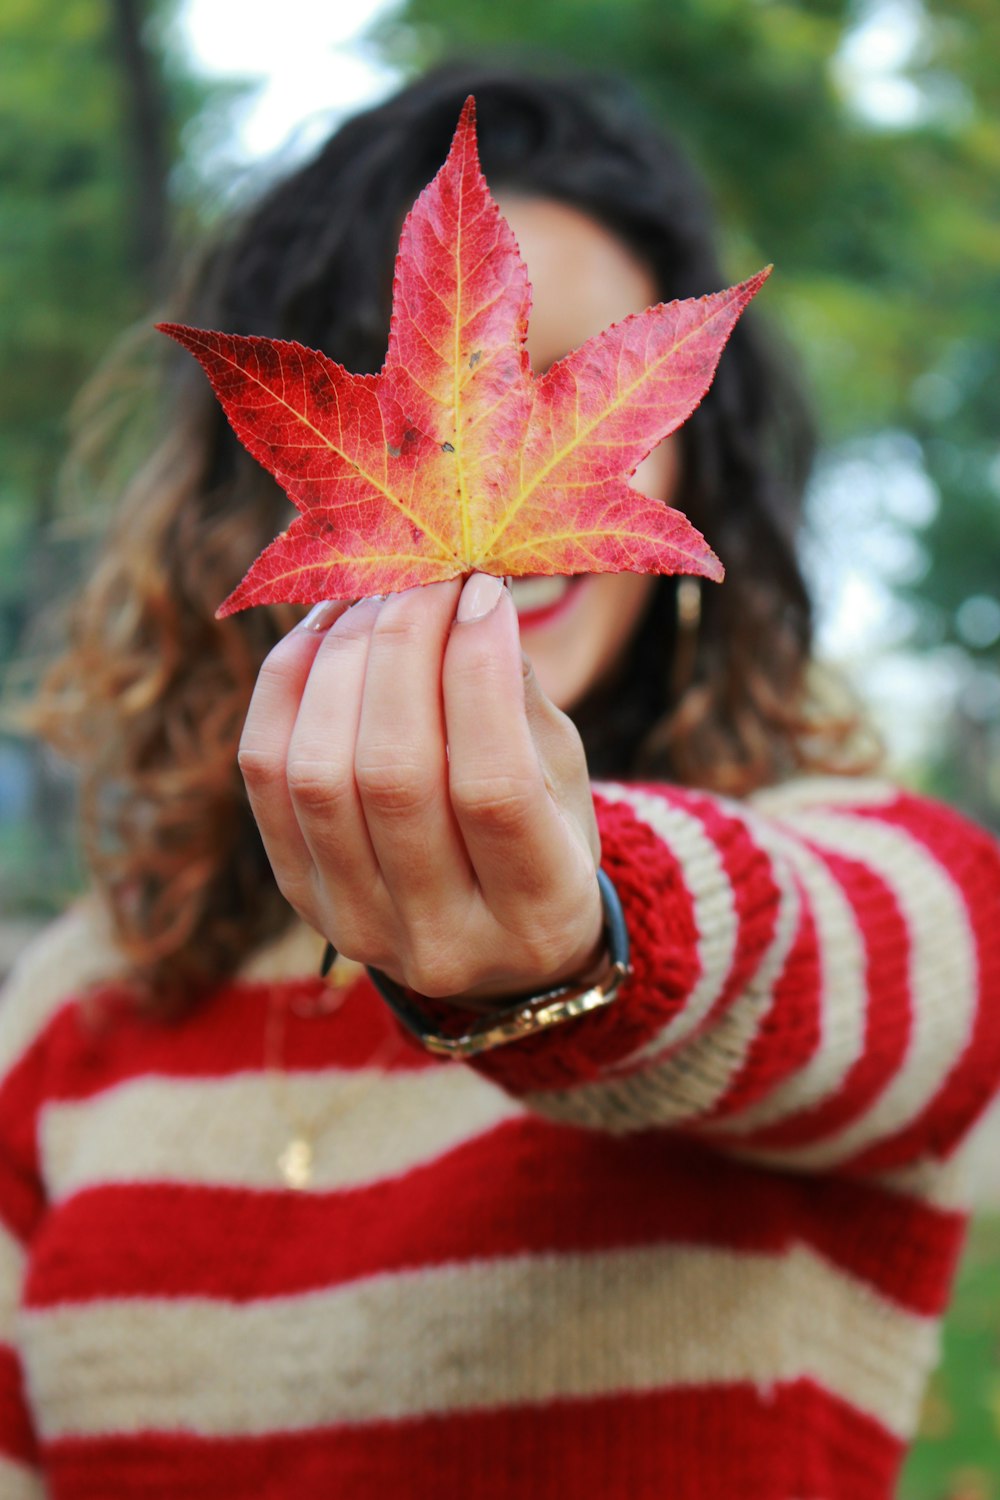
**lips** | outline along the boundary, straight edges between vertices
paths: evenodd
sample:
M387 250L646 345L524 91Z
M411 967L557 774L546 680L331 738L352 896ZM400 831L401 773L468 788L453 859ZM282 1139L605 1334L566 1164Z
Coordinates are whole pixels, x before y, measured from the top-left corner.
M511 582L511 593L522 626L534 626L548 621L563 613L567 609L582 578L554 575L542 576L514 577Z

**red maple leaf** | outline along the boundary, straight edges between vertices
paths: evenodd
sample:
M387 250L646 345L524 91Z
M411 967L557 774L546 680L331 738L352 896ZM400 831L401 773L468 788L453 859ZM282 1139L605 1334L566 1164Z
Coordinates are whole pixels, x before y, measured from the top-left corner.
M405 220L397 259L388 354L378 376L353 375L324 354L294 343L158 324L200 360L241 442L276 478L301 514L263 552L218 611L219 618L251 605L379 594L479 571L500 575L617 572L689 572L721 580L723 565L682 513L631 488L627 480L653 447L686 419L705 395L732 327L771 269L719 294L658 305L608 328L534 378L525 347L531 290L514 236L490 195L479 165L472 98L465 105L447 160Z

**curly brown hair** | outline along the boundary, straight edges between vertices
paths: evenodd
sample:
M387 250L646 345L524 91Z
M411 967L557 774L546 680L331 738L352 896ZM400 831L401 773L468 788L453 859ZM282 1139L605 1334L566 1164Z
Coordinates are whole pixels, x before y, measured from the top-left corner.
M46 675L34 717L39 729L80 767L85 855L134 978L150 1005L164 1013L190 1004L290 921L254 826L235 761L239 736L259 665L300 612L290 607L258 609L218 622L213 612L262 548L288 520L288 502L237 444L204 378L192 363L165 350L167 406L158 449L130 482L90 580L73 608L68 646ZM722 285L704 191L677 150L652 127L620 84L583 77L533 78L488 68L441 68L341 128L312 160L270 189L203 257L169 316L225 331L299 339L360 372L378 369L386 347L393 254L403 212L444 159L462 101L476 95L481 155L491 184L567 201L611 227L651 265L664 298L700 295ZM692 593L699 586L661 578L625 662L575 714L594 775L676 780L739 795L803 769L849 769L853 716L818 713L810 704L811 608L793 549L813 440L799 388L750 313L737 327L708 396L682 431L682 480L676 502L708 537L728 568L725 587Z

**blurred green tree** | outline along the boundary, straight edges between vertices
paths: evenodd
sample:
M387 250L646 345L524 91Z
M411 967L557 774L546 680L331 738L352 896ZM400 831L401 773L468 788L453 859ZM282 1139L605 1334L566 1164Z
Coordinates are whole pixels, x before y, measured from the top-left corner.
M169 237L170 170L183 131L210 100L205 87L188 76L167 41L174 0L8 0L0 12L0 370L0 635L0 660L8 649L26 613L25 567L53 510L66 413L74 394L115 337L148 305L156 288Z
M194 211L179 192L174 169L194 128L234 92L194 78L171 39L177 0L8 0L0 9L0 654L0 675L32 612L64 588L92 523L87 516L57 504L68 413L73 397L116 338L150 306L160 283L178 214ZM36 899L25 883L57 902L68 857L60 799L35 767L10 771L15 750L0 739L3 764L20 787L26 775L34 788L30 822L15 829L0 816L0 845L15 899ZM0 795L0 814L13 797ZM25 826L34 828L27 851Z

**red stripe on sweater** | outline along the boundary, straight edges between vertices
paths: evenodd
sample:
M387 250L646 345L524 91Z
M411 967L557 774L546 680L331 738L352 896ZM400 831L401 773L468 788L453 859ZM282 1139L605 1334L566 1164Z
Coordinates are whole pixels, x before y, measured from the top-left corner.
M382 1273L521 1254L582 1253L651 1245L692 1244L778 1255L801 1241L914 1313L941 1312L963 1231L963 1219L867 1184L788 1177L719 1157L676 1136L606 1138L528 1119L505 1124L422 1169L363 1188L313 1195L162 1184L97 1187L68 1200L35 1246L24 1294L29 1306L133 1296L215 1296L239 1301L294 1294ZM919 1255L888 1258L885 1245L918 1244Z
M403 1033L365 976L348 993L342 1008L335 1013L316 1009L326 990L319 978L268 985L231 985L219 989L191 1014L171 1023L139 1014L122 994L109 998L107 1011L94 1017L91 1009L71 1004L60 1010L39 1042L47 1052L51 1098L83 1100L116 1083L142 1075L215 1078L264 1068L269 1010L284 1014L277 1033L278 1061L284 1068L363 1067L391 1036L400 1038L400 1046L385 1070L405 1072L446 1065Z
M1000 845L987 834L947 808L904 794L889 810L879 809L878 820L905 830L926 847L953 880L965 899L979 965L979 999L969 1044L941 1088L913 1122L893 1136L861 1152L844 1166L846 1170L867 1173L895 1168L926 1155L946 1158L957 1146L1000 1087ZM874 816L867 809L861 815Z
M825 863L847 897L863 941L866 959L866 1010L863 1050L833 1095L780 1121L739 1137L741 1147L779 1148L799 1146L819 1141L843 1127L869 1108L902 1065L912 1024L912 1008L909 984L909 939L906 921L888 884L861 863L809 845ZM811 964L805 977L788 972L785 980L790 984L809 982L815 973ZM830 1012L830 1025L835 1025L836 996L826 995L820 998ZM768 1028L772 1047L784 1051L782 1040L772 1026Z
M716 799L675 788L662 786L645 788L661 794L664 800L699 819L709 840L718 850L731 890L737 918L737 935L732 964L715 1001L698 1030L706 1030L746 987L774 938L781 892L772 873L770 856L756 844L744 821L731 815Z
M806 1064L820 1043L821 996L819 936L806 889L797 881L800 903L798 928L781 973L774 985L772 1002L750 1046L744 1063L714 1108L705 1114L704 1119L715 1119L740 1111L772 1091Z
M29 1049L0 1083L0 1140L4 1144L0 1156L0 1220L19 1241L26 1242L44 1210L44 1198L38 1176L37 1121L40 1091L43 1086L44 1057L42 1047L36 1044Z
M38 1464L38 1447L30 1416L25 1402L21 1364L16 1351L6 1345L0 1344L0 1452L7 1458L28 1466Z
M764 1393L743 1384L584 1400L558 1400L547 1404L252 1438L204 1439L182 1434L141 1433L134 1436L58 1441L46 1449L53 1500L121 1500L141 1494L145 1500L287 1500L289 1496L337 1496L337 1500L439 1500L465 1496L472 1500L565 1500L566 1496L594 1496L604 1500L804 1500L838 1496L859 1500L889 1500L901 1458L901 1444L868 1418L806 1382Z
M717 848L727 879L735 917L735 944L728 975L721 976L716 996L700 1023L683 1041L650 1053L637 1062L608 1067L605 1077L619 1079L648 1072L715 1023L722 1012L743 992L775 936L780 892L771 873L770 859L752 840L745 824L729 816L715 801L670 787L645 788L701 821L707 839Z

